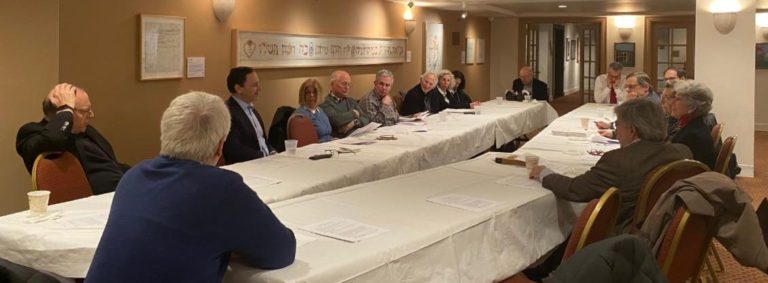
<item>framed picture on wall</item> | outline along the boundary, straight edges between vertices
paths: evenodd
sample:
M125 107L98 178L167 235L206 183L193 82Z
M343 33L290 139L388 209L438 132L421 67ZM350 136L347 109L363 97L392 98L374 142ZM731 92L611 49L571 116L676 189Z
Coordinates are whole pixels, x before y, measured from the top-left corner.
M443 50L444 43L443 24L439 23L431 23L425 22L425 57L425 71L440 71L443 67Z
M171 16L145 15L139 15L140 29L140 80L177 79L183 77L185 60L184 56L185 36L185 18L181 17Z
M615 43L614 48L615 62L619 62L625 67L635 67L635 42L623 42L621 43Z
M761 43L757 43L756 46L756 69L768 69L768 42L765 42Z
M477 39L476 54L476 62L477 64L481 64L485 63L485 39Z
M474 64L475 62L476 46L476 39L472 38L467 38L466 41L466 56L465 63L468 64Z
M567 50L570 56L571 61L572 60L576 60L576 54L577 46L576 39L570 39L569 49Z
M571 42L569 38L565 38L565 52L564 50L565 56L565 61L569 61L571 60L570 53L570 48Z

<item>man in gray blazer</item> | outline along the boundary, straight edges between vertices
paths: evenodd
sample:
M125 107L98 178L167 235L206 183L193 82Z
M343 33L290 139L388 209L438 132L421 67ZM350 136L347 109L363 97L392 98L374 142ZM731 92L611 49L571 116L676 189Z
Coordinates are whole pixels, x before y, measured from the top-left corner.
M692 158L692 153L685 145L666 143L667 133L666 129L667 123L659 105L646 99L634 99L617 106L614 110L617 116L616 127L616 134L621 147L615 150L606 152L590 170L579 176L572 178L558 174L543 166L537 166L530 172L530 178L538 180L542 183L543 187L550 190L559 198L577 202L586 202L598 198L610 187L618 187L621 203L615 229L618 232L624 231L631 222L639 191L646 175L657 166L678 160Z

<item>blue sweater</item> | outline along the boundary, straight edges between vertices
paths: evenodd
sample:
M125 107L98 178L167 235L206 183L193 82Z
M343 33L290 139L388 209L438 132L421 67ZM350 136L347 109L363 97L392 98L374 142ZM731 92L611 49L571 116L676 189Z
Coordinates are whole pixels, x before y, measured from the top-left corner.
M237 173L187 160L179 160L161 156L140 163L124 175L117 188L106 227L86 278L86 282L220 282L228 264L231 251L241 255L246 263L261 269L277 269L289 265L294 261L296 244L293 232L283 225Z
M330 121L328 117L323 111L320 107L316 108L316 112L312 113L308 108L304 106L300 106L295 112L295 113L306 117L312 121L318 136L319 142L326 142L332 140L332 127Z

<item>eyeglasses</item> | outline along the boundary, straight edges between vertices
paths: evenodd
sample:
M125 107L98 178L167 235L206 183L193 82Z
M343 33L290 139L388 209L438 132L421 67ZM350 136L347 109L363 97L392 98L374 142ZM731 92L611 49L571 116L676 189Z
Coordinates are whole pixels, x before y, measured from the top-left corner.
M349 82L338 82L339 86L344 87L351 87L351 83Z
M92 108L88 108L90 109L74 109L74 111L82 115L87 116L93 116L94 114L94 112Z

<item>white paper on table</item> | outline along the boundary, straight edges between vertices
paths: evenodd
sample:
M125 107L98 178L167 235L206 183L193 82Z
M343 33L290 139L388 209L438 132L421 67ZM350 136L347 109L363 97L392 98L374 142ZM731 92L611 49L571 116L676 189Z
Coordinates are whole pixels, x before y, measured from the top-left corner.
M261 176L255 175L249 175L244 177L244 183L246 183L249 187L254 188L263 187L275 184L278 184L282 182L282 180L279 180Z
M475 109L458 109L448 108L442 111L446 111L448 113L453 113L470 114L476 114L477 110Z
M582 137L586 138L587 136L587 132L582 130L579 131L577 130L572 131L568 130L552 130L552 135L557 136L576 137Z
M296 245L297 249L307 244L316 240L317 240L317 238L305 235L298 233L294 233L294 234L296 241Z
M337 143L349 145L366 145L375 143L375 140L369 140L357 138L351 138L350 137L335 141L337 142Z
M590 140L592 142L606 144L613 143L615 144L619 142L617 139L613 139L607 138L603 136L598 134L593 134Z
M348 136L352 137L361 135L372 131L381 126L381 123L371 122L370 123L362 127L357 129Z
M426 122L422 121L401 121L403 122L399 122L398 125L415 126L425 126L426 124Z
M106 224L108 216L108 212L101 212L103 213L92 214L83 216L69 217L63 217L59 219L53 220L58 224L68 229L103 229Z
M501 204L501 202L484 199L461 194L457 194L448 194L440 196L427 199L427 201L435 203L471 211L478 212L486 210L494 206Z
M507 186L511 186L524 188L535 189L541 188L541 184L538 181L530 179L527 174L524 175L516 174L515 175L496 180L495 183ZM522 172L528 172L527 171Z
M317 234L345 241L350 242L357 242L369 238L374 237L389 230L387 229L371 225L344 218L334 217L322 222L308 225L301 227L300 229Z

